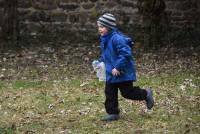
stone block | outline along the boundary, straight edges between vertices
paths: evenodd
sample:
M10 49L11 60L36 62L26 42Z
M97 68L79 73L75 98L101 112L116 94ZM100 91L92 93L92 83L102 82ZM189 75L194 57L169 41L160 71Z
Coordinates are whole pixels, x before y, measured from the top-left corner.
M33 33L38 34L41 32L42 28L40 24L38 23L28 23L27 25L26 23L26 28L29 33Z
M96 23L97 20L99 16L103 14L100 14L96 8L95 8L93 9L92 10L92 11L88 13L88 17L90 22L95 23Z
M199 18L199 16L200 15L196 14L196 12L185 12L183 15L186 19L192 21Z
M61 3L77 3L81 1L82 0L60 0Z
M50 22L51 21L51 17L50 17L49 13L46 12L41 10L37 10L39 11L35 11L28 15L26 19L30 21L37 22L43 21L46 22Z
M50 15L51 17L51 21L53 21L56 22L54 21L61 22L65 22L67 20L67 16L64 12L54 11L53 12L52 11Z
M32 0L32 4L35 9L49 10L56 9L57 8L59 4L59 0Z
M39 23L25 23L21 22L20 25L20 36L24 37L22 38L27 37L34 36L34 37L38 36L41 32L42 27L41 26Z
M92 8L96 6L95 5L94 3L83 3L81 6L85 9L87 10Z
M86 12L81 12L79 16L79 21L82 25L83 24L89 21L88 19L89 17L88 18L88 13Z
M187 20L185 17L181 17L175 16L177 17L173 17L172 16L171 21L178 22L184 21Z
M97 2L99 0L89 0L92 2Z
M167 10L171 9L169 10L174 9L178 9L176 8L177 2L171 1L167 2L166 1L166 6Z
M112 1L109 1L105 3L105 6L109 8L112 8L118 5L116 2Z
M32 5L31 0L18 0L18 7L21 8L30 8Z
M73 24L74 23L78 23L79 21L79 15L77 14L70 14L68 17L68 21Z
M177 9L185 11L186 10L188 10L192 8L193 7L194 7L193 3L192 2L187 0L187 1L179 3L177 6Z
M79 4L75 4L71 3L67 4L68 3L60 3L59 7L64 10L70 11L74 11L80 7Z
M175 11L171 13L171 16L174 17L179 17L183 16L183 12L177 11L175 13Z
M84 2L88 2L90 0L80 0L80 3Z
M135 3L132 1L121 1L121 5L124 7L136 7Z
M28 9L27 9L22 8L18 9L18 17L20 21L24 20L28 17L29 13L30 15L32 11Z

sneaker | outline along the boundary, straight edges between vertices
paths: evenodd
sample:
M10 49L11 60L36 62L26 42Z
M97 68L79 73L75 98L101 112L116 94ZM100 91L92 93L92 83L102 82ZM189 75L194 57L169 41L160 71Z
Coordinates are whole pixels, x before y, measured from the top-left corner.
M101 119L103 121L111 121L118 120L120 118L118 114L110 114L106 116Z
M148 110L151 110L154 105L153 93L152 89L148 89L146 90L147 92L146 105Z

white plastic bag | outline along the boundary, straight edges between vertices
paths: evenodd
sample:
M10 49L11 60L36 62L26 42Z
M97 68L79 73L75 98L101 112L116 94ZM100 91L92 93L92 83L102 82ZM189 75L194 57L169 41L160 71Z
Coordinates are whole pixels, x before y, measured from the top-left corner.
M92 64L93 68L96 73L96 75L99 79L99 81L106 81L106 71L104 62L100 62L96 60L92 62Z

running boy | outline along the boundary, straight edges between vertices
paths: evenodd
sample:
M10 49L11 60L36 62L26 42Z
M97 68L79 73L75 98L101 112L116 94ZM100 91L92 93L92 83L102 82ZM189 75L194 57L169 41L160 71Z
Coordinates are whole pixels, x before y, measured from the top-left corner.
M146 101L146 105L148 109L152 109L154 102L152 90L150 89L145 90L138 87L133 86L133 82L136 81L136 75L134 61L132 55L131 46L128 45L126 41L125 36L119 31L118 31L116 23L116 19L113 15L109 13L105 13L105 14L99 17L97 21L99 36L100 34L100 43L101 53L102 53L99 59L99 62L105 62L106 72L105 94L106 98L105 103L105 108L108 115L101 120L106 121L110 121L117 120L121 117L119 115L120 111L118 107L118 88L120 91L122 96L127 99L136 100L144 100Z

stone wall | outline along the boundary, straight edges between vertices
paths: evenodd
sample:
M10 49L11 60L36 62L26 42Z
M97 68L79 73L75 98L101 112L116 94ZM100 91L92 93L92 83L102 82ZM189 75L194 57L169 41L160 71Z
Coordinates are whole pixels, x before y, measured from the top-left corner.
M63 43L76 42L94 42L94 39L97 39L96 18L97 20L98 16L107 11L114 13L120 21L118 21L119 26L125 24L128 26L137 24L139 19L139 15L137 13L138 9L137 8L137 0L127 0L123 2L119 0L59 0L51 0L53 1L45 0L19 0L18 11L19 11L20 29L21 36L25 39L33 37L42 37L43 40L48 40L49 42L49 37L54 40L55 38ZM44 38L44 34L46 37Z
M200 1L198 0L164 0L166 1L166 5L167 7L166 11L168 14L171 26L176 27L182 28L186 26L187 27L195 27L199 26L200 22L200 18L199 20L200 14Z
M167 16L169 21L169 28L170 28L168 37L173 44L178 44L182 46L186 45L190 45L192 44L195 46L199 46L200 41L199 36L200 38L200 1L198 0L165 0L167 8L166 9Z
M59 43L68 44L72 42L77 43L85 42L90 43L94 42L97 38L96 20L98 16L105 12L110 12L117 16L118 22L119 27L124 31L130 35L134 35L138 38L142 38L142 23L143 23L141 15L138 10L138 0L18 0L18 19L19 25L20 41L23 41L27 43L37 43L42 42L55 43L55 40L59 45ZM162 23L167 23L163 24L170 28L174 28L181 29L188 27L194 28L199 27L200 22L199 20L200 8L200 4L199 0L164 0L166 4L165 15ZM0 0L0 16L4 16L3 15L3 0ZM2 33L1 27L2 25L2 17L0 19L0 32Z

